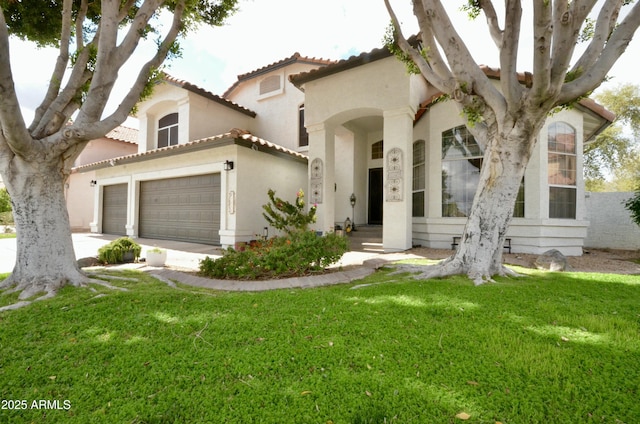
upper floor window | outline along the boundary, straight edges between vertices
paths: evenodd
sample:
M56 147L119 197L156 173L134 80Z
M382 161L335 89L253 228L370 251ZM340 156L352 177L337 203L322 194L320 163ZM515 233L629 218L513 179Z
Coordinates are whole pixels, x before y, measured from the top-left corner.
M412 217L425 217L425 198L426 176L425 145L425 140L419 140L413 143L413 164L412 187Z
M381 159L383 158L383 154L384 146L383 140L377 142L372 145L371 158L372 159Z
M161 118L158 123L158 141L157 148L165 147L178 144L178 113L171 113Z
M474 197L478 187L483 159L483 151L465 126L459 126L443 133L442 138L442 217L467 217L470 213ZM524 178L520 186L514 206L513 217L524 217L525 207Z
M576 132L574 128L565 122L556 122L549 125L548 130L548 173L549 195L549 218L560 218L575 219L576 215L577 168L576 139Z
M301 147L308 146L309 142L309 136L307 131L305 127L305 109L303 104L299 108L298 114L299 136L299 146Z

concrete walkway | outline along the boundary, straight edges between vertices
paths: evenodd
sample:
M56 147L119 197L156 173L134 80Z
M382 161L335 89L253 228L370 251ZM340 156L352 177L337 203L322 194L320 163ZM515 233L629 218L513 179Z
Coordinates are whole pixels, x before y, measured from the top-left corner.
M260 291L273 289L317 287L345 283L364 278L386 263L419 256L405 253L386 254L378 252L351 251L346 253L339 263L332 265L335 271L319 275L271 280L249 281L219 280L200 277L195 274L199 266L199 262L207 256L214 258L221 255L220 248L215 246L183 242L139 238L135 240L143 247L141 257L144 258L148 249L159 247L167 250L166 268L149 267L143 262L122 265L111 267L118 269L135 269L146 272L167 283L177 282L188 285L226 291ZM77 258L96 256L99 248L119 236L88 233L75 233L72 237ZM0 273L11 272L15 263L16 251L16 238L0 239Z

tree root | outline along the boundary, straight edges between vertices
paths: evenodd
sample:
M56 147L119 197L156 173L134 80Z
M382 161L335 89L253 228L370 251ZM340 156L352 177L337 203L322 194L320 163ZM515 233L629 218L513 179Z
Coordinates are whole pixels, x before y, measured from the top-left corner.
M492 279L494 275L510 277L519 277L521 275L502 264L499 269L495 274L470 270L458 259L451 257L433 265L423 265L399 264L395 266L395 270L390 275L409 272L413 278L419 280L424 280L440 278L457 275L466 275L477 286L487 283L492 283L496 281Z
M13 304L2 307L0 307L0 312L10 310L15 310L29 305L34 302L48 299L54 297L61 288L65 286L82 287L95 291L90 287L90 283L102 286L112 290L128 291L126 288L114 286L107 281L97 278L92 275L86 275L81 272L77 272L74 276L70 277L61 278L50 277L33 279L21 278L16 277L12 274L0 283L0 291L4 294L20 293L18 297L19 301ZM123 280L134 282L134 279L112 276L108 276L104 275L103 278ZM45 293L34 299L30 299L41 293Z

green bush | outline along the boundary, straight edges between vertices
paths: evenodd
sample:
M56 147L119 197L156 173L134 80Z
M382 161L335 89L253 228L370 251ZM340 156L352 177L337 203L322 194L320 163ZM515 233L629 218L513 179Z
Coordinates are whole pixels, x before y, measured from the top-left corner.
M302 188L297 192L295 203L291 203L275 196L275 191L270 189L268 192L270 203L263 205L263 216L270 225L289 234L298 231L306 231L309 224L316 222L316 206L312 205L308 212L304 212L305 207L304 194Z
M631 218L636 224L640 226L640 188L637 189L634 196L627 200L624 204L625 208L631 213Z
M331 234L324 236L319 236L310 231L296 231L286 236L274 237L265 241L260 241L244 250L237 250L230 248L223 251L223 256L215 260L207 257L200 262L200 274L212 278L231 279L244 279L249 280L273 278L281 278L306 275L323 270L328 266L338 261L349 247L346 238Z
M0 191L0 213L7 212L11 212L12 210L11 200L7 190L6 188L1 188Z
M136 261L139 257L141 252L141 246L128 237L121 237L100 248L98 251L98 259L105 264L113 264ZM131 257L127 258L129 252L130 252Z

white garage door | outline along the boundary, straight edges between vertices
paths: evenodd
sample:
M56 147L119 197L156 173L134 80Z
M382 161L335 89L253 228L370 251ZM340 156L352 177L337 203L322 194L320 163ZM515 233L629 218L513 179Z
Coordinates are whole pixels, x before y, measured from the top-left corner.
M220 174L201 175L141 182L140 189L140 195L139 220L140 224L139 237L176 240L210 244L220 244L219 232L220 226Z

